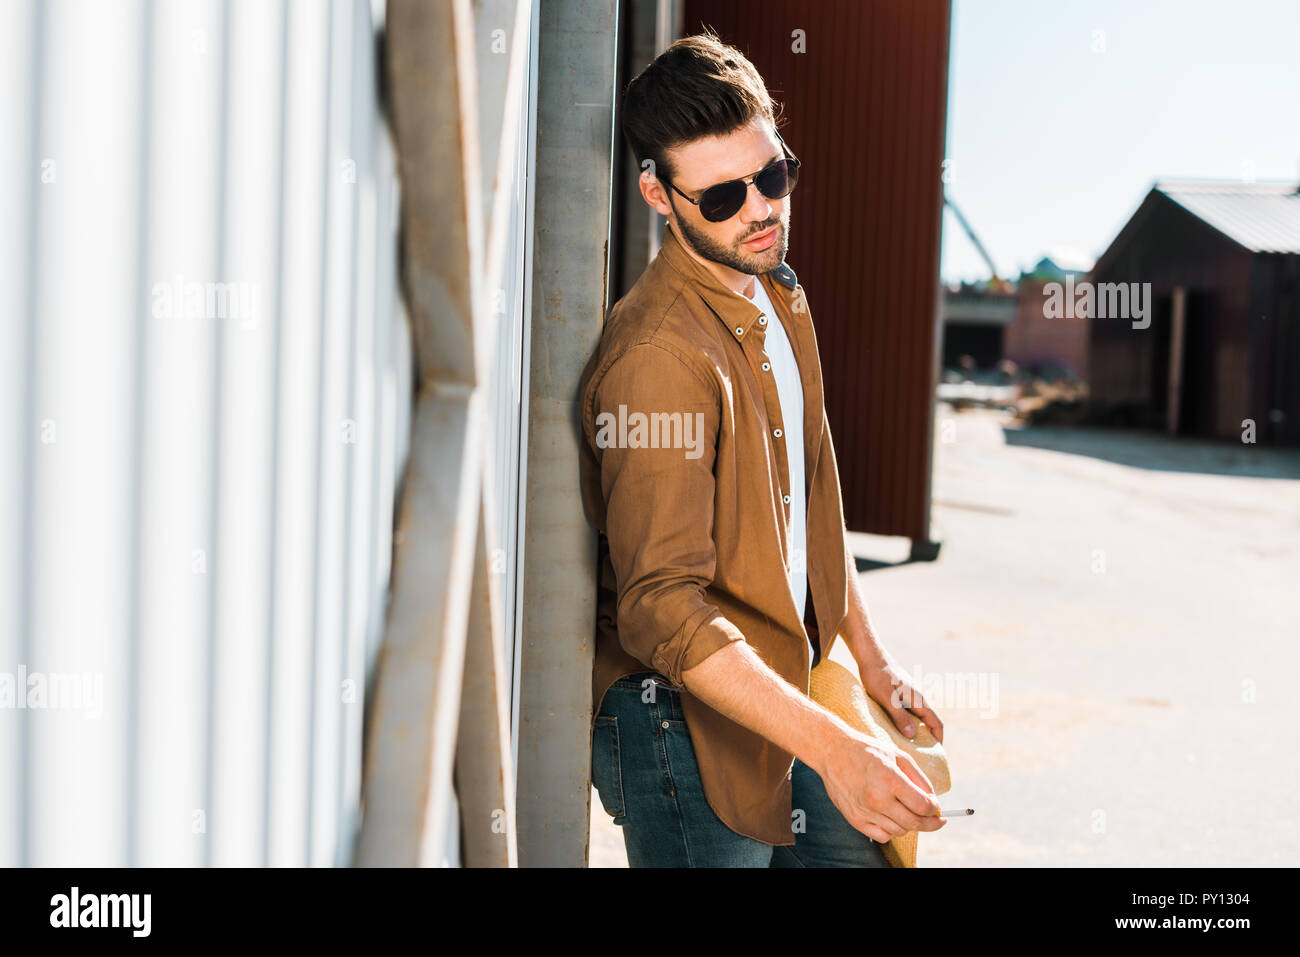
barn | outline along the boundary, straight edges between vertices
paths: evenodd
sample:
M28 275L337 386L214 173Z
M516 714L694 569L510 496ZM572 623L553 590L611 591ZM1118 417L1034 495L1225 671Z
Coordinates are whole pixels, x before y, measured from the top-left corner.
M1092 284L1150 284L1151 321L1133 322L1111 318L1091 321L1089 344L1092 411L1097 420L1161 429L1167 433L1271 444L1300 444L1300 194L1295 183L1259 182L1158 181L1088 275Z

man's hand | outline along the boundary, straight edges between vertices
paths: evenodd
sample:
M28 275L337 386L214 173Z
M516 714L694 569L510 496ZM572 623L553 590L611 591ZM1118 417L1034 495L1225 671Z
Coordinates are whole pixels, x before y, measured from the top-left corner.
M860 675L865 691L888 712L896 727L908 738L914 738L916 731L914 716L924 722L940 744L943 740L943 723L915 687L909 675L894 662L875 634L856 572L849 575L849 613L845 623L844 640L859 667ZM852 551L846 542L846 554L849 567L853 567Z
M882 843L909 830L936 830L947 822L938 817L940 808L931 784L912 759L892 744L860 732L773 672L746 641L729 643L683 672L685 687L704 703L798 757L821 777L830 798L853 827Z
M911 757L891 744L879 740L846 725L819 753L816 770L822 779L828 795L844 817L854 828L881 843L911 831L934 831L948 823L939 817L940 807L931 784Z
M914 738L917 730L914 716L924 722L941 744L944 731L942 721L913 684L910 675L888 662L887 657L882 656L883 661L869 660L865 663L859 661L859 669L865 691L889 713L896 727L908 738Z

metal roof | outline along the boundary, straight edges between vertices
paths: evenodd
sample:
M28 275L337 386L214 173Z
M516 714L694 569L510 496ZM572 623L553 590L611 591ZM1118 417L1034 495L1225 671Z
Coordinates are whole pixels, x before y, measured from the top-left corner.
M1241 183L1218 181L1163 181L1155 183L1155 188L1222 233L1253 252L1274 253L1300 253L1300 195L1296 184L1275 182Z

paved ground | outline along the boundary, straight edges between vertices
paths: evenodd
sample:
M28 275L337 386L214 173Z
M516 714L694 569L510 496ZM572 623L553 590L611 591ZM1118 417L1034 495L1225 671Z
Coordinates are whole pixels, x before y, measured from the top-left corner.
M1047 427L1016 429L994 412L954 413L941 406L936 431L934 519L945 544L936 563L906 563L907 545L900 540L853 536L872 618L887 644L940 708L954 783L943 805L975 807L978 813L921 839L921 866L1300 865L1300 833L1294 815L1300 772L1296 727L1300 650L1300 452L1167 439L1150 433ZM593 794L592 866L626 866L622 839Z

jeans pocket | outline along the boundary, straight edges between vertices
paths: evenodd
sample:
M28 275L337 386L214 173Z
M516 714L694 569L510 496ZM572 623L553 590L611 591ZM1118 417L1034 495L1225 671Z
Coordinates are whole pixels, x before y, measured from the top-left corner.
M618 720L615 715L596 715L593 733L591 767L591 776L605 811L619 823L626 813L622 785L621 763Z

